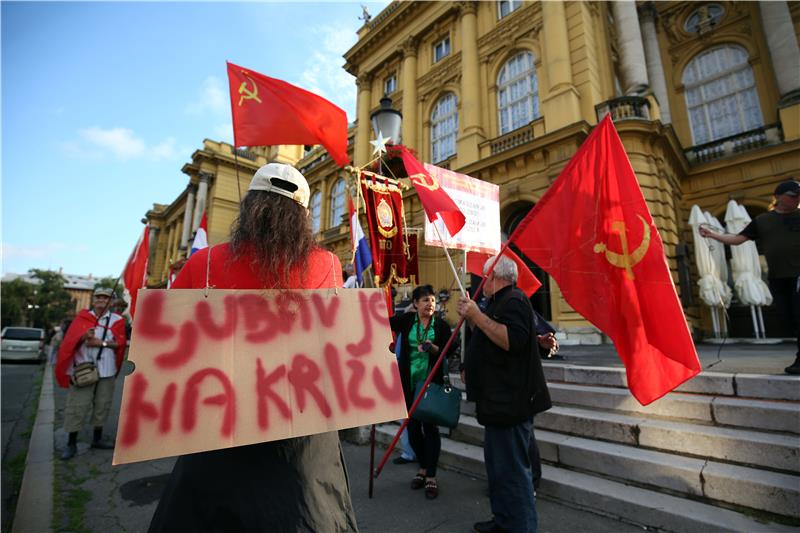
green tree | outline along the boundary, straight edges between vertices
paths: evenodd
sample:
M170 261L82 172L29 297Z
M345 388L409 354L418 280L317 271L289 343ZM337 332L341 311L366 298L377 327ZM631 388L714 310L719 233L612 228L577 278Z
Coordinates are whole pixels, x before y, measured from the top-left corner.
M0 284L0 299L2 299L2 305L0 308L0 321L3 327L10 326L26 326L27 310L27 306L34 293L35 285L27 282L20 278Z
M49 270L31 269L28 273L41 282L34 286L34 292L31 299L32 307L28 308L30 312L28 318L34 327L43 328L47 331L60 323L70 310L74 309L75 303L64 287L66 280L61 274Z

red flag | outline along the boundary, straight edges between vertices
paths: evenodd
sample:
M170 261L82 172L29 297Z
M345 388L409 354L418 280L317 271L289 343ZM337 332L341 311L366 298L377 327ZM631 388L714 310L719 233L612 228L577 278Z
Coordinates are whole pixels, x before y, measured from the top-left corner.
M524 261L515 254L510 248L506 247L502 253L511 259L517 264L518 274L517 287L523 291L529 298L541 287L541 283L526 265ZM483 276L483 268L487 260L493 256L493 254L482 253L478 252L468 252L467 257L467 271L478 276Z
M438 214L447 228L451 236L456 235L464 225L466 220L464 215L449 195L427 171L421 163L410 153L406 147L401 146L401 155L406 172L418 195L428 219L432 222L436 221Z
M347 119L345 111L324 98L281 80L272 78L228 62L228 70L235 146L298 145L309 145L320 144L326 148L333 159L341 168L350 162L347 152Z
M143 234L139 239L127 262L122 275L124 285L127 292L129 293L130 303L129 311L132 319L134 316L138 289L145 287L146 285L147 268L149 255L149 226L145 226Z
M593 131L543 197L520 224L509 240L523 253L553 277L570 305L612 339L625 365L630 391L644 406L657 399L701 371L699 360L670 273L664 253L663 245L622 144L608 115Z

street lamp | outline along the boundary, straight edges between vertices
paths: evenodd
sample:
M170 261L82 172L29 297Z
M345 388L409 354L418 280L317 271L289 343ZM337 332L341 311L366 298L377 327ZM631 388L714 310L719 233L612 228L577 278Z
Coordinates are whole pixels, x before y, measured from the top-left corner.
M402 118L401 112L392 107L392 99L385 95L380 101L380 108L371 114L370 118L373 130L376 137L382 135L386 137L390 137L393 144L399 144Z

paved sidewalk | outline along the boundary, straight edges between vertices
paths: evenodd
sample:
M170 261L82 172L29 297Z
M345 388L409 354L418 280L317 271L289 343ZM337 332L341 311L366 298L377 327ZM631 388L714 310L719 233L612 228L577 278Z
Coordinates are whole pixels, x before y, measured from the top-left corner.
M55 531L86 531L102 533L110 531L137 532L146 530L174 461L165 459L115 467L111 466L112 451L90 450L91 429L87 427L80 435L78 455L68 463L57 460L67 440L62 427L66 392L56 386L54 392L55 417L49 428L53 435L55 447L53 454L54 480L53 522ZM427 501L420 492L411 491L408 485L415 469L412 465L396 466L389 463L375 483L374 499L367 498L368 447L345 444L345 451L359 527L366 532L438 531L443 532L470 531L473 522L489 518L489 509L485 481L445 470L440 473L441 494L437 501ZM699 345L698 349L704 368L720 372L783 374L783 368L794 360L794 344L783 343L778 345L727 344L721 347L714 345ZM538 503L541 531L630 531L642 529L600 515L567 507L557 502L547 500L547 494L541 494ZM567 346L562 348L562 363L601 366L621 366L612 345L598 346ZM111 417L105 429L107 437L115 436L122 388L120 377ZM383 451L379 448L376 452L376 462Z

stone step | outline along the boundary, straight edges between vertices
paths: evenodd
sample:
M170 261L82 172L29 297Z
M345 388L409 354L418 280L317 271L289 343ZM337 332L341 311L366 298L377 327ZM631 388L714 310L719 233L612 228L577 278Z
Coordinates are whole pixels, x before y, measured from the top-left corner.
M627 520L647 527L676 532L682 531L693 532L704 530L797 532L797 529L769 522L758 521L744 514L695 501L661 493L578 472L544 464L542 482L538 492L541 496L555 499ZM478 446L443 438L440 466L464 472L479 478L485 479L482 448ZM376 440L385 446L389 444L399 427L393 424L385 424L377 427Z
M551 409L534 417L536 428L583 437L704 458L709 458L731 463L756 466L793 473L800 472L800 440L794 435L766 433L742 429L700 425L634 416L569 407L556 406Z
M681 393L671 393L646 406L642 406L630 393L627 389L551 382L548 387L554 404L569 405L663 417L697 421L710 424L786 432L800 433L800 403Z
M677 388L674 392L680 392L772 400L800 401L800 376L748 374L735 374L704 371ZM590 385L627 388L627 381L624 367L614 367L582 366L562 363L542 363L547 381Z
M536 428L536 436L542 459L551 463L649 486L656 490L660 488L696 497L704 497L727 503L788 516L800 517L800 476L682 456L620 444L597 441L544 430ZM478 446L483 445L483 429L472 416L462 416L459 426L451 432L450 438Z

